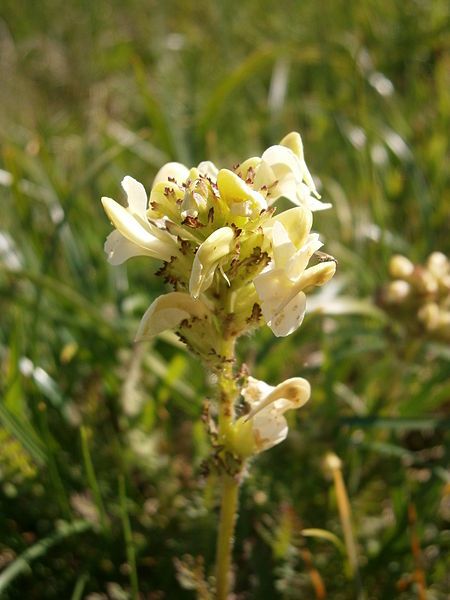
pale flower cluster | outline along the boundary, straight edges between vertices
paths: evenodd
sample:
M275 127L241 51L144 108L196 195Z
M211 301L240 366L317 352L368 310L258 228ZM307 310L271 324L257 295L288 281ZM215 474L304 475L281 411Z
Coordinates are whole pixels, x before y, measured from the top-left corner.
M433 252L428 258L424 265L413 264L409 259L401 255L396 255L391 258L389 269L392 280L386 287L383 297L386 305L401 316L409 328L413 327L417 330L439 339L450 340L450 261L442 252Z
M154 179L149 198L142 184L128 176L123 179L122 186L127 197L126 208L111 198L102 197L102 203L115 229L107 238L105 250L111 263L117 265L135 256L146 256L163 262L159 273L173 286L173 291L157 298L144 315L138 333L138 339L152 337L167 328L176 330L196 352L215 340L218 329L221 336L236 337L266 322L277 336L285 336L296 330L303 320L306 307L306 291L329 280L335 272L335 263L331 261L310 266L309 262L322 245L316 233L311 233L312 211L329 207L320 201L313 180L305 163L300 135L292 132L277 145L270 147L259 157L253 157L231 169L218 169L213 163L205 161L190 169L179 163L169 163L163 166ZM283 196L296 206L284 212L278 212L274 203Z
M160 261L159 273L172 287L172 291L156 298L143 316L137 335L138 340L151 338L167 329L173 329L203 361L219 372L231 357L221 355L221 351L240 336L266 323L276 336L287 336L301 325L306 310L307 292L327 282L335 273L336 263L333 259L311 263L322 244L317 233L312 233L313 212L330 207L321 201L305 161L300 134L292 132L277 145L268 148L260 157L252 157L231 169L218 169L213 163L205 161L190 169L179 163L167 163L156 175L148 197L144 186L129 176L123 178L122 185L128 204L123 206L111 198L102 198L103 207L116 229L106 239L105 250L111 263L117 266L132 257L145 256ZM302 406L310 397L310 384L302 378L289 379L275 388L250 377L241 392L249 412L238 419L232 419L221 435L224 447L243 458L266 450L285 439L288 429L284 413ZM282 196L295 206L280 212L275 203Z

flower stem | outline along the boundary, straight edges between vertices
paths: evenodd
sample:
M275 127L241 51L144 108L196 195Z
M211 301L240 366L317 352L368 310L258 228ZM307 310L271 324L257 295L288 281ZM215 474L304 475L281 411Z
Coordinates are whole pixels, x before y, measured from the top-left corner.
M216 567L216 596L217 600L227 600L230 584L230 576L231 558L233 542L233 537L237 511L239 484L238 480L224 473L222 481L222 497L217 546Z
M239 474L234 475L228 472L225 465L221 477L221 506L217 544L216 565L216 600L226 600L228 596L230 587L230 574L234 532L238 503L239 483L240 479ZM224 358L218 381L219 395L218 399L219 405L219 439L225 439L234 421L234 405L238 391L233 374L234 354L234 339L224 340L220 355Z

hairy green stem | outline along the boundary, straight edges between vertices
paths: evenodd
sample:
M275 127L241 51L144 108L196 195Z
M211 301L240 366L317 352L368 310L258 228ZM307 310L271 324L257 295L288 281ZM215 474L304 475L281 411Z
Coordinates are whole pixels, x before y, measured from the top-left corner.
M222 475L221 490L222 495L216 558L216 600L227 600L230 586L230 574L234 531L238 506L239 476L226 473L226 465ZM228 432L234 421L234 405L238 391L233 374L234 354L234 340L224 341L221 354L223 358L223 366L218 380L219 394L219 438L225 439Z
M220 519L217 545L216 566L216 596L217 600L226 600L228 596L230 585L230 572L234 530L236 519L238 501L239 481L236 479L224 473L222 481L222 495Z

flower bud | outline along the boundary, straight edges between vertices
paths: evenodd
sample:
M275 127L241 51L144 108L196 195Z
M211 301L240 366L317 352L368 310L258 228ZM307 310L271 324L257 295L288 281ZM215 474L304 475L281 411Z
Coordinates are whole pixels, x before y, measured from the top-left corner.
M217 179L217 184L221 197L225 199L230 208L232 214L244 216L250 216L259 214L262 210L267 208L267 203L261 194L251 189L238 175L227 169L221 169L218 174Z
M438 282L435 276L431 272L421 268L417 270L417 275L414 280L415 287L422 293L431 295L437 293L439 288Z
M325 465L331 472L339 470L342 468L342 462L340 458L334 453L330 452L326 454L325 459Z
M412 262L407 258L401 255L394 255L391 259L389 265L389 271L391 276L397 279L406 279L411 276L414 270L414 266Z
M438 329L440 322L440 311L439 306L435 303L427 303L420 309L418 313L418 317L425 325L426 329L430 331L434 331Z
M303 290L304 289L315 286L321 286L328 282L334 275L336 271L336 262L332 261L328 261L311 267L306 270L300 279L299 284Z
M427 268L432 275L439 280L445 277L449 272L449 262L447 258L443 253L439 252L433 252L429 257L427 261Z
M400 279L390 282L386 291L386 301L393 304L400 304L410 295L411 291L411 287L409 283Z
M222 227L214 232L201 244L196 253L192 268L189 284L189 290L191 295L196 298L211 285L215 271L221 261L227 257L231 252L234 246L234 239L235 235L233 229L229 227Z

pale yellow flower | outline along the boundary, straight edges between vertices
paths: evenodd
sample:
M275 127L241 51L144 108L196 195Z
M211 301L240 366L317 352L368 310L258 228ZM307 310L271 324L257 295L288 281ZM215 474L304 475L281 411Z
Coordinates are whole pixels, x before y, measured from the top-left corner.
M237 170L244 180L248 180L254 189L265 193L269 207L282 196L299 206L306 206L313 211L323 210L329 208L331 204L320 202L318 193L312 177L305 162L302 141L300 135L296 132L291 132L277 145L271 146L262 154L261 158L257 157L250 158L240 165Z
M334 261L324 262L312 267L307 268L308 263L313 254L322 246L318 234L309 234L310 221L307 210L300 208L291 210L290 221L282 214L282 219L274 219L271 229L272 261L254 280L256 291L261 302L262 313L266 322L276 336L287 336L298 328L303 320L306 308L306 297L304 290L309 287L324 285L335 273L336 265ZM300 227L295 227L296 223L300 223Z
M127 195L128 204L127 209L109 197L102 197L102 204L108 216L116 228L108 237L105 243L105 250L111 263L116 265L122 263L131 257L142 255L167 261L178 252L176 240L167 232L150 222L147 217L147 195L143 186L132 177L126 176L122 182L122 186Z
M246 386L242 390L242 394L250 409L250 413L238 419L229 433L228 442L231 450L238 454L245 456L262 452L282 442L288 435L288 425L284 415L286 411L301 408L310 398L311 389L308 381L300 377L291 378L275 387L249 376Z

